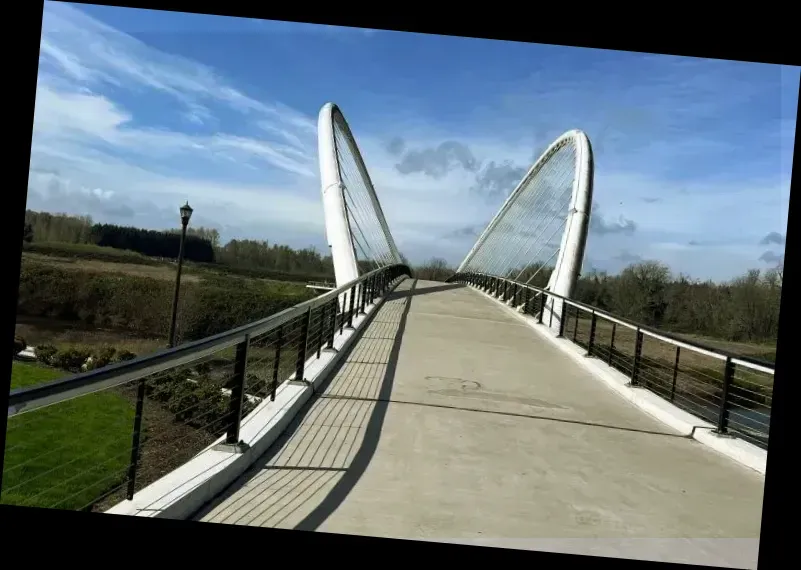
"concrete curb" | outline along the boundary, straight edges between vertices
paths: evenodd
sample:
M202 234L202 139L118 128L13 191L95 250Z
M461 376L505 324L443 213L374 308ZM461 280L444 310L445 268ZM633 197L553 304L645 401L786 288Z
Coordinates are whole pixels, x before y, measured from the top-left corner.
M182 465L135 494L133 500L125 500L105 511L109 514L177 519L187 519L218 495L249 468L276 440L285 430L292 420L336 366L389 296L405 279L401 279L382 297L377 299L374 304L365 308L365 315L354 316L353 331L346 330L334 340L335 351L322 351L319 359L314 356L306 361L305 375L310 383L304 385L288 383L294 378L294 373L277 389L274 403L267 399L257 406L242 422L240 429L240 439L248 446L241 454L214 448L226 440L223 436Z
M702 444L759 473L764 477L766 471L767 451L736 437L718 435L712 432L715 426L675 406L647 389L628 386L629 379L617 370L598 359L586 356L585 351L567 339L556 337L545 324L538 324L535 318L521 313L500 300L470 284L470 288L492 300L518 319L526 323L541 336L586 369L594 376L601 380L611 389L643 411L674 429L691 437Z

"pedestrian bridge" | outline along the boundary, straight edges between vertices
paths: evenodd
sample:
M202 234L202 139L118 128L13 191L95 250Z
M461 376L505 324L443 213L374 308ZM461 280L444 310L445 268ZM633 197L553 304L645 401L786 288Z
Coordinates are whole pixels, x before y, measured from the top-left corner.
M415 539L461 539L544 537L581 538L682 538L759 537L763 478L755 471L707 448L685 432L664 425L615 393L553 341L485 295L466 286L405 279L368 321L361 337L273 446L239 479L193 517L203 521Z
M11 391L2 500L7 503L233 524L470 543L738 567L756 567L772 389L772 366L639 325L571 298L582 262L591 199L592 155L585 135L571 130L549 147L506 201L447 284L416 279L397 249L350 130L336 107L328 105L321 111L320 150L327 237L332 249L336 282L314 299L224 333L52 382ZM550 275L537 286L535 278L545 267Z

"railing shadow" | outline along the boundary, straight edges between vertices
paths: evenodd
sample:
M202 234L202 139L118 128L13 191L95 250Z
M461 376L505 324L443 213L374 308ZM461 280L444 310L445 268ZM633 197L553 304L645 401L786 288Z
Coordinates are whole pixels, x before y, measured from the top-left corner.
M410 289L390 293L381 309L365 327L348 355L336 367L270 450L244 475L211 504L203 508L192 518L212 522L316 530L342 503L365 472L377 449L393 386L401 343L417 281L412 279ZM322 492L323 498L314 498Z
M446 291L454 289L464 288L467 286L463 284L443 284L429 287L417 287L414 292L409 294L409 295L413 297Z

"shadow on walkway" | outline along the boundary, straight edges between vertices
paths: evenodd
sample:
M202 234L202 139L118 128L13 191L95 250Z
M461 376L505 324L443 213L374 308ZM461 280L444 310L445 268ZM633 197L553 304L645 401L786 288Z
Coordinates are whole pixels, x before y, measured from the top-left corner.
M441 285L427 286L422 286L415 289L412 293L406 292L406 295L417 296L441 292L454 289L464 288L467 286L463 284L439 284ZM416 279L413 281L417 281Z
M467 413L494 414L527 418L533 421L550 421L653 435L682 438L687 436L612 425L519 413L392 399L394 384L401 346L413 296L459 288L464 285L418 286L417 280L412 279L401 283L388 297L380 309L372 314L349 351L270 449L241 477L210 505L195 515L194 520L244 525L316 530L340 507L365 473L377 450L389 405L423 406L457 410Z
M347 355L336 367L275 443L253 466L214 501L200 510L192 519L210 522L316 530L341 504L365 472L377 448L392 391L400 348L412 299L416 292L417 280L412 279L408 289L394 291L363 329ZM314 500L315 506L300 521L286 522L322 490L326 496ZM443 287L432 287L427 292L440 291Z

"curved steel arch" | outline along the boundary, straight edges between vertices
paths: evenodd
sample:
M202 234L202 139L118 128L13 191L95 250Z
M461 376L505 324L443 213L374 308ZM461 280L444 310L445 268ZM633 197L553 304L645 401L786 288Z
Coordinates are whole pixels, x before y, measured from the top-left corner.
M338 150L348 150L353 157L368 194L375 216L394 262L402 264L402 259L390 231L370 177L349 126L338 106L330 102L325 104L319 112L318 123L318 148L327 240L331 249L337 286L350 282L359 277L360 272L356 252L356 246L345 200L345 190ZM343 135L348 149L339 149L335 133L337 126Z
M500 209L487 226L456 271L460 273L469 270L470 265L511 207L526 191L551 158L568 145L572 145L575 152L575 160L572 184L572 191L567 214L566 226L562 236L555 266L548 283L547 289L563 297L572 296L583 262L591 212L594 170L594 163L591 144L586 134L582 131L574 129L566 132L553 141L534 163L525 176L507 198Z

